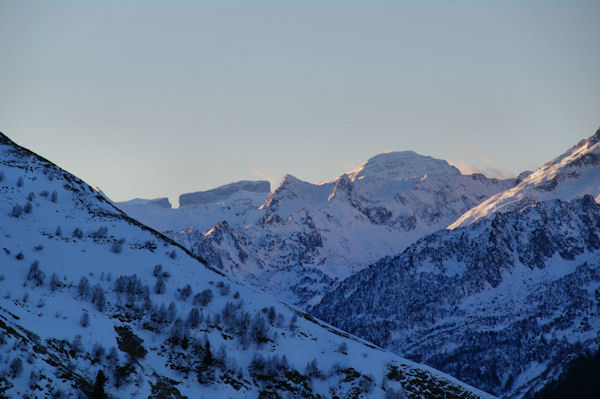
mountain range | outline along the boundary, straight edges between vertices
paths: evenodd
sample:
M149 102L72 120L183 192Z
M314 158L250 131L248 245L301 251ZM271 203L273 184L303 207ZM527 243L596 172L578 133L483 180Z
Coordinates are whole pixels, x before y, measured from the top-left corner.
M162 234L125 214L89 185L43 158L19 146L0 133L0 357L0 397L100 398L137 397L161 398L208 397L238 398L255 397L268 398L383 397L487 398L491 396L436 370L400 357L335 328L257 289L241 283Z
M105 397L281 397L490 398L530 398L557 378L563 381L570 360L583 358L600 347L600 130L533 172L502 180L461 172L446 161L406 151L380 154L341 176L315 185L288 174L272 192L268 181L241 181L206 191L182 194L176 209L164 198L114 202L76 177L0 135L0 330L0 357L0 396Z
M430 365L500 397L530 397L549 381L563 373L569 360L600 346L598 318L600 295L599 264L600 130L536 170L523 172L516 179L494 180L480 174L464 175L446 162L409 151L380 154L338 178L318 184L306 183L289 175L262 201L258 195L250 207L236 211L246 219L224 218L212 227L181 224L164 233L197 254L201 254L223 271L295 305L340 328L414 360ZM130 212L144 221L143 206ZM227 198L217 203L228 207ZM182 212L185 207L169 211Z
M574 357L597 349L600 345L600 209L597 202L600 194L600 130L592 136L527 176L517 185L493 196L464 214L446 229L422 238L398 255L383 258L342 282L311 310L313 314L343 329L389 349L438 368L491 393L504 397L530 397L546 383L562 374L566 363Z
M401 251L419 238L447 226L466 211L493 195L515 185L516 179L501 180L488 178L481 174L465 175L445 161L406 151L379 154L354 170L335 179L314 185L287 174L273 193L246 191L240 182L225 187L238 187L235 193L224 197L212 197L212 203L188 204L172 210L157 206L152 202L128 202L115 204L134 218L162 231L167 235L226 272L288 302L306 309L315 304L342 279L350 276L381 257ZM214 225L205 222L219 219Z

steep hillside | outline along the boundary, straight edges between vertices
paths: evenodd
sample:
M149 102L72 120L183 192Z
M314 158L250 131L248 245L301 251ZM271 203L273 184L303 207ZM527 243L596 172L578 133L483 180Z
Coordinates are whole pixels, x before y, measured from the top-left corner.
M174 242L125 215L88 185L44 159L16 145L0 133L0 353L0 397L148 397L152 398L277 397L297 398L344 397L472 398L489 396L428 367L415 364L337 330L254 289L239 284Z
M566 360L588 349L597 348L600 342L600 207L590 195L569 201L556 200L541 202L517 212L496 213L467 227L441 231L423 238L398 256L385 258L342 282L337 289L327 294L313 310L313 314L339 327L388 349L438 368L485 390L507 398L526 397L562 372Z

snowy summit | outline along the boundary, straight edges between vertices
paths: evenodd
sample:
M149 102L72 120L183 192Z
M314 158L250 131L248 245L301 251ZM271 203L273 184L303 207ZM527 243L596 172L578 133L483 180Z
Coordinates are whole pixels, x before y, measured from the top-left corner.
M411 151L381 153L371 158L357 168L347 173L351 181L353 181L364 178L376 178L392 180L395 179L402 179L421 178L427 175L459 175L460 171L456 167L449 165L447 161L428 156L424 156Z

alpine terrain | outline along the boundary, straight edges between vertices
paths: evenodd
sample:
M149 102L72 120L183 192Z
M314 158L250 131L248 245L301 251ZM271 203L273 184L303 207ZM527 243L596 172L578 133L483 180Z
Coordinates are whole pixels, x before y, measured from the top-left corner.
M422 238L398 255L385 257L343 281L312 309L312 313L340 328L369 340L385 348L440 369L481 389L506 398L530 397L547 383L563 373L568 362L576 356L596 352L600 346L600 223L600 131L527 176L515 186L493 196L460 217L447 228Z
M488 395L434 369L409 361L336 329L264 293L240 283L170 239L132 219L81 180L0 135L0 371L0 397L65 397L236 398L362 398L488 398ZM356 185L346 177L331 184L333 195ZM490 187L499 185L466 177L462 180ZM573 242L573 259L582 260L576 248L588 242ZM426 182L412 182L406 198L419 193L413 188ZM265 210L264 224L277 218ZM580 214L576 204L562 205L575 213ZM266 208L274 205L281 191L275 193ZM282 221L303 211L281 214ZM147 206L165 207L160 201ZM590 208L585 198L580 207ZM370 213L361 207L364 218ZM355 209L349 201L346 209Z
M493 195L515 185L517 181L490 179L481 174L465 175L445 161L406 151L378 154L356 169L336 179L313 185L288 174L272 193L245 190L236 183L206 192L196 193L197 198L207 198L206 202L180 201L181 207L174 209L161 207L154 203L117 203L130 215L163 232L196 254L204 257L214 266L281 299L306 309L315 304L340 281L380 258L401 251L419 238L447 226L466 211ZM222 218L213 226L205 221L215 222L217 217ZM237 188L233 194L226 188Z

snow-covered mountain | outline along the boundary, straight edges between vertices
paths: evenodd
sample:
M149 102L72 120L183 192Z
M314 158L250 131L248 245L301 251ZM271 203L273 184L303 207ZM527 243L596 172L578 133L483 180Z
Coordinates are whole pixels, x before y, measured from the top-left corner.
M496 212L507 212L522 209L536 202L551 199L558 199L567 200L580 197L587 194L595 197L596 202L600 202L600 128L592 137L581 141L565 153L549 162L523 178L516 186L495 195L468 211L447 228L451 229L466 226L478 220Z
M123 213L90 186L46 160L18 146L0 133L0 384L0 397L144 397L155 398L274 397L297 398L339 397L482 398L490 396L433 369L413 363L340 331L253 288L241 285L186 249Z
M236 226L243 226L256 220L262 214L258 209L264 202L270 191L270 183L266 181L240 181L209 190L183 194L179 198L180 207L173 209L167 198L150 199L136 199L115 203L118 207L132 217L160 231L179 231L191 227L205 232L224 220Z
M440 369L485 390L506 398L527 397L562 372L569 359L588 350L596 350L600 343L600 207L595 200L600 168L597 133L525 178L518 186L492 198L487 203L518 204L518 206L498 206L496 212L490 212L463 227L440 231L423 238L399 255L380 259L368 268L345 280L312 309L313 314L341 328L391 350ZM508 193L514 193L517 198L509 198ZM483 204L474 209L486 209ZM465 215L477 214L472 210Z
M209 230L203 225L196 226L190 218L189 228L165 232L172 238L197 254L203 254L215 265L242 280L257 286L278 297L302 307L313 305L341 279L346 278L380 257L400 251L424 235L445 227L467 210L494 194L514 185L514 180L489 179L480 174L464 175L445 161L408 152L380 153L358 168L336 179L318 184L312 184L287 175L273 193L269 194L260 209L244 210L242 219L223 215L223 220ZM166 224L156 223L153 217L131 212L135 217L160 230ZM212 210L188 207L181 212L203 212ZM237 207L230 202L222 202L232 209ZM129 209L120 205L128 214Z
M387 180L396 179L403 179L420 178L426 175L438 175L442 174L453 175L457 175L461 173L456 167L449 165L446 161L420 155L412 151L404 151L402 152L391 152L379 154L373 157L357 168L347 173L348 177L353 181L363 178L379 178Z

